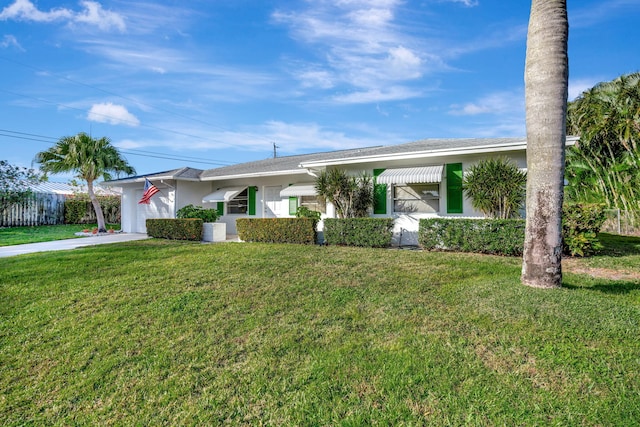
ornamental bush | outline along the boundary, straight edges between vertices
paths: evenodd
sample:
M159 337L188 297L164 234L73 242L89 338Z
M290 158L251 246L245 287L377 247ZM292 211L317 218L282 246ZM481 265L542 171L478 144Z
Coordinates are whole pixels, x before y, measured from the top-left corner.
M600 230L606 218L605 211L605 205L601 204L575 203L567 204L563 205L563 219L562 223L563 233L563 252L572 256L589 256L595 254L603 247L597 238L597 234Z
M194 218L198 218L203 220L203 222L215 222L218 218L218 213L216 209L207 209L200 206L196 206L189 204L179 209L176 213L176 217L179 219Z
M146 222L147 233L150 237L177 240L187 240L200 241L202 237L203 225L203 220L198 218L178 219L163 218L161 219L147 219Z
M312 218L238 218L236 221L236 226L239 238L244 241L249 242L278 243L314 244L317 238L316 227L318 221Z
M526 173L518 169L515 163L503 157L482 160L469 168L463 179L463 190L465 194L471 201L474 208L490 218L506 219L520 217L519 210L523 205L525 199Z
M387 247L391 245L392 238L393 222L393 218L329 218L324 220L324 238L326 243L332 245L339 245L369 247Z

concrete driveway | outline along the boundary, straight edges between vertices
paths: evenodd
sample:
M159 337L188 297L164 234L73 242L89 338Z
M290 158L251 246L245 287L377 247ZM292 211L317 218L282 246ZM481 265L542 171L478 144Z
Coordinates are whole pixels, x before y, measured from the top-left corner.
M94 236L37 243L18 245L0 247L0 258L13 256L22 254L40 252L66 250L74 249L80 247L96 245L147 239L147 234L131 233L119 233L115 234Z

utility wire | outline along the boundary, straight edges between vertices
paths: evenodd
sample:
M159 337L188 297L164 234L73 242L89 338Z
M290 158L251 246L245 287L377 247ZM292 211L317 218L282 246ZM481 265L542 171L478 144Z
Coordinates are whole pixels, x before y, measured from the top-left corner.
M142 150L128 149L119 149L119 151L126 154L145 157L166 159L171 160L193 162L197 163L224 166L232 165L237 163L230 162L218 161L188 156L176 156L168 154ZM19 139L50 143L57 141L59 138L22 132L0 129L0 136L2 136Z
M175 134L206 141L219 143L225 145L234 146L234 144L214 139L205 138L201 136L159 127L140 123L140 126ZM29 95L19 93L0 88L0 91L6 93L16 96L18 96L54 105L58 107L62 107L73 110L84 112L86 112L85 110L41 98L34 97ZM108 118L115 119L124 122L137 125L139 123L136 123L111 116L97 113L91 113L93 114Z

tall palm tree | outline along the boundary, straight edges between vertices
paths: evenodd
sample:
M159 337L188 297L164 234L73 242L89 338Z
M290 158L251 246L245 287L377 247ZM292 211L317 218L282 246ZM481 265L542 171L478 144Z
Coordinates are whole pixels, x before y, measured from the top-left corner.
M521 280L523 284L534 287L547 288L560 287L562 282L561 255L562 251L562 238L561 229L566 131L566 119L568 88L568 22L566 0L532 0L528 32L525 71L525 92L527 139L527 167L526 226Z
M108 138L104 137L96 139L82 132L74 136L63 137L52 147L36 154L35 161L41 164L41 170L46 173L54 173L75 172L78 178L86 181L88 194L96 214L99 232L106 232L105 222L101 207L94 191L94 181L101 177L105 180L112 180L112 171L118 176L122 173L130 175L135 173L135 169L122 157L117 149L113 146Z

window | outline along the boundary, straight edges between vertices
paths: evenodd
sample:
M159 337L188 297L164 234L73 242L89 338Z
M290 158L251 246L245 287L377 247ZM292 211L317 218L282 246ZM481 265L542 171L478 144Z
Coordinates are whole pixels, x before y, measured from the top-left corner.
M439 184L410 184L406 185L394 185L394 211L406 213L435 213L439 212L439 204L440 200L439 189Z
M326 203L322 197L318 196L300 196L300 206L308 207L308 209L322 213L326 213Z
M245 189L231 200L227 204L227 214L246 214L248 206L248 191L249 190Z

